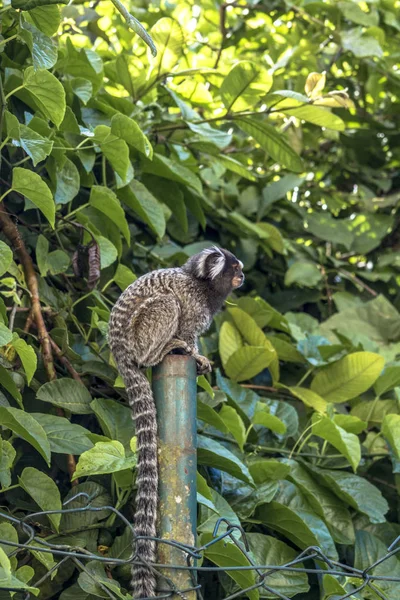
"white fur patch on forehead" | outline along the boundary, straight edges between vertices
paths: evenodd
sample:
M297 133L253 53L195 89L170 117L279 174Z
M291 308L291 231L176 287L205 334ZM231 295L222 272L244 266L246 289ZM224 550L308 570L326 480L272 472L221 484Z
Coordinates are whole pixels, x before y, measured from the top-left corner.
M212 280L222 271L225 265L226 258L223 252L217 247L213 245L213 247L206 249L202 251L196 266L197 275L200 277L204 277L209 276ZM214 255L215 255L215 259L212 265L208 270L206 265L208 257Z
M244 266L242 262L242 261L239 260L238 263L239 261L239 265L241 269L243 269L243 265Z

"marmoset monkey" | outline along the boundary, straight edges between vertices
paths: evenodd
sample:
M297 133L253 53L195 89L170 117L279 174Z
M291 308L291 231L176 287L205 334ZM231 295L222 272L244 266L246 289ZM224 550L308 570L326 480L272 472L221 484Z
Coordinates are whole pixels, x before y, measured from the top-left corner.
M136 428L138 454L136 507L134 521L134 531L137 536L155 537L158 494L157 445L156 435L157 430L155 405L150 385L141 368L157 365L171 351L179 349L194 357L197 363L198 375L211 371L211 365L207 358L199 354L197 343L198 336L207 330L215 314L221 307L232 290L241 286L244 280L242 269L243 265L232 253L214 246L191 257L182 267L156 270L139 278L124 291L112 310L109 325L109 341L111 350L124 381ZM135 558L145 562L133 566L133 598L155 596L155 575L144 563L155 562L155 541L141 538L135 542Z

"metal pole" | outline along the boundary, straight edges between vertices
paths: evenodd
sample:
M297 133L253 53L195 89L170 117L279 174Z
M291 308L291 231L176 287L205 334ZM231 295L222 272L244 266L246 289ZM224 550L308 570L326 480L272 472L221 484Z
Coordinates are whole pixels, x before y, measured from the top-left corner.
M192 357L180 355L167 355L161 364L154 368L152 382L157 411L158 431L159 499L159 534L161 538L168 539L194 546L196 539L197 501L196 490L196 449L197 445L196 426L196 363ZM178 548L158 542L158 562L164 564L187 565L187 554ZM173 582L178 590L182 591L193 587L193 580L189 571L174 569L164 569L163 573ZM196 591L190 591L183 595L188 600L196 600ZM163 579L159 584L161 590L170 590L168 583ZM176 600L183 597L175 594L170 597Z

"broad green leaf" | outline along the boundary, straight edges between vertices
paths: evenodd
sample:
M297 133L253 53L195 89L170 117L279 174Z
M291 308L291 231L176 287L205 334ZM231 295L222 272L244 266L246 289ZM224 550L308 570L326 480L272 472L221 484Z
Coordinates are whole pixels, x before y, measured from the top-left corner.
M286 433L286 425L276 416L270 413L269 407L265 404L260 401L257 405L256 410L252 419L252 423L255 425L261 425L265 427L278 434L282 435Z
M294 395L294 396L298 398L307 406L311 407L315 410L320 413L325 413L327 409L327 402L320 396L316 393L309 389L296 386L286 388Z
M72 161L67 158L66 157L61 168L57 163L56 172L56 188L54 196L56 204L65 204L73 200L79 192L80 186L80 178L78 169Z
M314 124L326 128L339 131L343 131L345 128L345 124L343 120L328 109L311 105L312 104L305 104L290 98L286 98L273 108L283 113Z
M15 349L22 363L26 376L28 385L30 385L33 376L36 370L37 366L37 357L34 348L26 343L26 341L14 335L12 345Z
M342 544L354 544L354 528L351 516L349 511L342 501L335 496L332 492L311 476L305 467L295 460L289 460L283 459L284 466L288 466L290 470L289 474L286 478L293 482L299 488L306 498L315 513L323 519L331 533L335 542Z
M0 346L4 346L10 343L12 339L13 335L9 328L2 323L0 323Z
M28 46L31 52L33 66L35 70L44 69L51 69L57 61L57 46L53 40L29 22L24 22L21 27L20 34Z
M161 205L141 182L133 179L129 185L117 191L119 198L141 218L156 234L161 239L164 235L166 226L164 213Z
M247 520L253 515L257 507L271 501L278 492L279 486L278 482L274 481L265 481L256 485L256 488L248 486L242 486L237 489L237 493L234 499L231 500L232 506L238 515L243 520Z
M121 592L119 582L108 577L103 564L94 560L91 560L85 564L85 569L80 572L78 579L79 588L85 592L85 597L92 595L96 597L106 597L119 598L122 600L126 600L126 596ZM107 595L106 589L109 593Z
M373 577L382 577L382 580L375 580L374 585L380 590L381 597L388 598L397 598L400 591L400 584L398 583L400 576L400 565L396 555L386 556L388 552L386 545L383 541L369 531L359 530L356 534L355 552L354 561L354 567L363 572L367 572ZM370 566L378 563L372 570ZM389 580L394 578L394 582Z
M325 524L320 517L311 512L298 508L295 510L276 501L270 503L262 506L257 509L255 517L272 529L282 534L299 548L304 549L310 546L319 546L328 557L337 560L337 552L331 536Z
M48 118L58 127L59 127L64 117L66 105L65 94L64 88L60 82L53 74L46 70L36 70L32 67L27 67L24 72L24 88L30 92L41 112Z
M60 8L55 4L51 4L47 2L46 5L38 6L29 10L24 16L27 20L31 22L46 35L50 37L57 32L61 19ZM58 3L62 5L62 2Z
M19 134L14 141L14 145L20 145L32 160L34 166L45 159L51 153L53 145L52 141L44 137L29 127L21 124L19 126Z
M244 381L250 379L268 367L273 362L276 357L276 352L263 346L243 346L231 355L225 367L226 372L228 376L235 381Z
M157 153L154 153L152 161L144 161L143 168L143 172L153 174L186 185L191 188L200 195L202 194L202 185L200 180L190 169L176 161Z
M202 533L213 533L218 520L222 517L228 520L228 522L234 525L240 525L240 520L235 512L228 502L219 494L214 489L209 489L210 500L211 500L214 508L206 507L207 508L201 507L199 517L199 522L198 531ZM218 531L220 533L227 531L227 525L224 523L220 523ZM240 533L236 530L233 534L236 539L240 539Z
M268 223L260 222L258 224L258 228L267 233L267 237L263 244L269 246L276 252L280 254L285 254L285 244L284 239L281 234L278 228Z
M318 468L307 466L330 490L347 504L362 513L368 516L372 523L383 523L388 510L388 506L387 502L377 487L364 478L344 471L323 469Z
M153 148L147 137L137 123L132 119L121 113L116 113L111 120L111 133L128 143L131 146L138 150L147 157L152 158L153 154Z
M220 154L217 156L212 156L211 160L219 163L223 165L226 169L235 173L248 180L253 181L257 180L256 176L250 171L239 161L229 156Z
M349 223L346 219L335 219L327 212L323 213L312 213L306 215L307 229L319 238L325 241L329 241L336 244L341 244L349 249L352 243L354 236L351 230Z
M251 551L257 565L286 565L297 558L297 552L292 548L283 542L274 537L258 533L246 533L246 537ZM269 587L281 594L290 597L294 597L299 594L306 594L309 590L308 578L306 573L285 571L278 571L269 574L265 581ZM262 597L269 597L269 592L263 590ZM302 568L306 566L301 563L297 563L296 568Z
M363 421L357 417L351 415L345 414L335 414L333 418L334 422L346 431L350 433L359 434L363 432L367 427L367 422Z
M32 171L18 167L14 167L13 172L12 189L28 198L35 206L40 209L51 225L54 229L55 217L55 206L52 194L47 185L38 174Z
M7 244L0 240L0 276L4 274L9 268L12 262L13 258L13 253L11 249Z
M198 460L199 464L205 464L229 473L235 477L252 485L253 483L252 479L247 467L233 454L222 445L215 441L204 436L200 435L198 438Z
M65 454L71 454L78 455L94 446L87 436L90 432L80 425L71 422L66 418L49 414L35 412L30 414L42 427L46 434L50 445L51 452Z
M130 166L129 149L125 141L112 133L110 127L103 125L98 125L95 129L95 141L99 143L99 145L104 155L110 163L112 167L122 180L124 181L128 173Z
M290 333L290 328L287 319L267 302L259 296L254 298L248 297L242 297L238 299L237 305L253 317L259 327L263 328L267 325L271 328L279 330L286 333Z
M296 347L291 343L280 337L276 336L267 335L266 338L272 345L275 349L277 353L279 360L287 362L296 363L305 363L306 361L302 354L298 351Z
M322 278L321 273L316 264L308 261L297 261L292 263L286 272L284 281L286 286L289 286L295 284L305 287L316 287Z
M136 463L136 456L132 455L126 456L124 446L119 442L114 440L109 442L97 442L94 447L82 453L79 459L76 470L71 480L84 476L87 476L111 473L133 468Z
M272 77L265 68L249 61L242 61L237 63L223 80L220 91L222 99L227 111L241 111L253 106L258 103L259 99L267 93L272 85Z
M303 169L303 163L300 157L292 148L287 141L284 135L280 133L271 125L262 121L250 117L242 118L234 119L238 126L246 133L255 139L266 152L276 161L281 165L295 172L301 172Z
M62 506L61 502L60 493L56 484L49 476L35 468L31 467L26 467L19 478L19 483L23 488L43 511L54 510L61 510ZM47 515L55 530L58 532L61 518L61 513L59 514L51 514Z
M342 43L344 49L353 53L356 58L363 58L371 56L378 58L383 57L383 51L377 39L368 35L364 35L361 27L356 27L356 28L344 30L341 35Z
M9 392L22 408L22 396L13 379L9 371L0 364L0 385Z
M41 425L28 413L16 408L0 406L0 421L3 427L7 428L26 441L38 451L49 466L50 463L50 446L45 432Z
M377 379L383 368L384 364L384 358L376 354L369 352L356 352L345 357L318 372L311 385L311 389L322 397L328 402L339 403L354 398L369 389Z
M111 265L116 261L118 257L118 253L117 249L114 245L110 240L103 236L95 236L95 238L100 250L100 263L101 269L105 269Z
M302 184L305 179L292 174L288 174L269 184L263 189L262 197L258 213L258 219L261 220L263 216L267 213L276 201L286 197L286 194Z
M70 80L71 87L75 95L81 99L84 104L87 104L93 94L93 87L91 81L82 77L76 77Z
M46 383L40 387L37 393L37 398L43 401L68 410L74 414L86 414L93 413L90 404L92 400L90 393L82 384L75 380L68 378L62 378Z
M354 219L349 221L349 226L351 229L354 239L351 248L354 252L366 254L379 246L382 240L387 234L389 228L393 226L393 216L389 215L379 214L367 215L369 214L359 214Z
M233 566L237 567L244 566L250 566L251 564L244 553L232 542L222 540L212 544L203 552L206 558L218 566L223 567ZM238 570L230 571L226 573L243 589L251 588L251 586L255 584L256 580L255 572L252 570ZM212 533L205 533L201 535L200 542L202 546L209 543L214 539ZM259 591L255 589L246 593L250 600L259 600Z
M266 338L265 334L258 326L253 318L243 310L240 308L234 307L236 308L228 308L228 312L233 319L236 326L247 343L253 346L264 346L273 352L273 348Z
M0 439L0 483L3 489L11 486L11 469L14 461L16 457L16 451L12 445L8 441ZM4 536L0 536L0 538ZM1 529L1 523L0 526Z
M202 402L198 398L197 403L197 418L201 420L210 425L216 429L226 434L229 430L226 424L221 417L219 413L210 406Z
M244 424L241 418L237 412L233 407L227 405L223 405L219 413L219 417L220 417L230 433L231 433L237 442L241 450L243 451L243 447L246 440L246 432Z
M99 422L104 435L123 444L127 450L130 446L130 442L134 434L134 426L132 420L132 412L130 408L117 403L113 399L97 398L92 401L90 405Z
M116 195L109 189L103 186L93 186L90 193L89 204L107 216L115 224L125 237L128 245L130 245L130 232L123 208L122 208Z
M176 64L183 51L184 41L183 32L181 26L176 20L169 18L160 18L151 29L150 33L158 52L157 57L153 60L151 77L159 76L163 73L168 73Z
M384 417L381 429L382 433L389 443L392 450L396 458L400 460L400 415L394 414L389 414Z
M135 274L126 266L119 262L116 272L114 276L114 280L118 287L123 291L132 283L136 280Z
M263 459L255 458L249 465L249 470L256 484L262 483L269 480L276 481L281 479L285 479L290 471L290 466L274 459Z
M388 366L376 381L374 385L374 390L377 396L381 396L387 392L400 385L400 366Z
M237 328L229 321L224 321L221 327L219 335L219 352L223 365L226 365L231 355L238 349L243 346L243 341L241 336Z
M327 441L332 445L347 458L355 473L361 459L361 451L360 442L357 436L348 432L337 424L327 417L319 416L313 419L312 431L314 435L316 435Z

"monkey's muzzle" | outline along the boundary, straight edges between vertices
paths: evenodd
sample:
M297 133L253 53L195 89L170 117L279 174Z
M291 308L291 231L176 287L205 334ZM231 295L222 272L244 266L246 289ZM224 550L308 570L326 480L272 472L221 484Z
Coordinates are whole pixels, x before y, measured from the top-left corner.
M232 281L232 285L234 288L238 288L243 284L244 280L245 279L243 274L233 277Z

